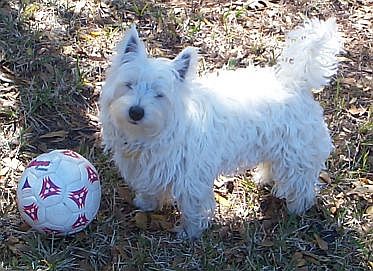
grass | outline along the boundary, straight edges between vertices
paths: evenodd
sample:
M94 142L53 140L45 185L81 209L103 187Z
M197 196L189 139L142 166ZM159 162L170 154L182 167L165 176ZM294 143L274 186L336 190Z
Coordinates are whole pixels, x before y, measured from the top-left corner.
M205 2L157 1L54 1L50 0L22 1L12 0L0 3L0 253L0 270L373 270L372 252L373 248L371 200L372 174L372 123L371 66L369 60L372 36L363 19L373 10L363 1L314 1L306 5L281 1L244 5L238 1ZM334 83L315 96L325 109L325 116L336 148L327 163L328 171L324 187L315 206L303 216L288 215L283 202L270 196L270 187L258 188L252 183L250 172L245 176L225 177L218 180L215 189L218 204L214 223L199 241L193 243L177 239L171 229L179 217L178 211L171 207L153 214L140 214L131 203L133 193L124 184L108 154L103 153L100 143L97 103L105 72L115 45L129 25L136 23L152 54L173 57L186 45L199 46L201 54L201 73L223 67L228 68L246 67L250 62L261 66L274 64L286 31L293 28L305 15L321 17L335 16L346 38L344 60ZM102 202L97 218L85 231L66 238L47 237L32 232L20 219L15 202L17 181L25 165L38 154L57 148L72 148L88 158L99 170L102 181Z

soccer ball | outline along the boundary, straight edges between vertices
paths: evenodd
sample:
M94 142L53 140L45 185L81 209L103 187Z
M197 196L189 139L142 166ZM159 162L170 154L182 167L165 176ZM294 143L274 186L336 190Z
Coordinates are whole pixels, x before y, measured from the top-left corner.
M31 227L40 232L49 234L66 235L74 233L82 230L93 220L97 213L100 205L101 190L99 177L97 172L93 165L86 159L74 151L68 150L56 150L40 155L30 162L22 175L18 185L17 194L17 198L18 208L22 217Z

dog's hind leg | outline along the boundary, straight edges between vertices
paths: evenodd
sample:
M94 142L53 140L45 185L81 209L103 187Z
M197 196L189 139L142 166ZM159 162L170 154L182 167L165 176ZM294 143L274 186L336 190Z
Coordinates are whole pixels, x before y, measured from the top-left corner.
M287 206L290 212L300 214L309 209L315 202L315 198L318 188L318 178L324 163L323 161L319 161L319 163L315 163L315 161L302 161L300 157L292 163L283 160L272 165L272 170L274 174L274 180L275 180L272 192L276 197L286 199Z

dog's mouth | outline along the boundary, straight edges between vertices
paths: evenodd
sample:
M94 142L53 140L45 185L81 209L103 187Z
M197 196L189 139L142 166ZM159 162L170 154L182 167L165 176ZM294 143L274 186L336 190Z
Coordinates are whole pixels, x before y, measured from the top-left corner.
M129 123L133 125L138 125L138 122L137 121L129 120L128 121Z

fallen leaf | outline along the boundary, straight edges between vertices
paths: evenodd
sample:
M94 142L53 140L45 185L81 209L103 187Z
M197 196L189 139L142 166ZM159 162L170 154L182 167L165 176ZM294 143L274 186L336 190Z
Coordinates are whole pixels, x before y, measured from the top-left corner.
M353 97L349 102L349 104L353 104L357 102L357 98L355 97Z
M61 138L65 139L68 134L68 132L64 130L60 130L58 131L50 132L40 136L38 137L41 139L57 138Z
M367 112L367 109L362 107L357 108L354 104L348 111L350 114L355 115L360 115L360 116L366 113L364 112Z
M331 179L328 173L324 171L322 171L319 176L319 177L324 183L331 184Z
M5 166L0 169L0 176L4 176L10 169L15 170L16 170L21 166L21 162L16 158L5 157L2 162L3 166Z
M94 37L97 37L101 35L101 32L99 31L92 31L88 34Z
M228 200L224 197L219 194L220 193L215 193L215 198L218 203L222 206L225 207L229 207L230 205L230 204L229 200Z
M337 212L337 208L334 206L333 205L330 209L330 211L333 215L334 214Z
M89 271L94 270L89 262L89 260L87 259L83 260L82 260L78 262L78 265L82 271L83 270Z
M361 196L363 197L364 195L369 194L373 193L373 185L360 185L346 193L346 195L358 194L356 195Z
M0 176L5 176L9 170L11 168L7 167L1 167L0 170Z
M314 236L319 247L321 249L325 251L328 250L328 243L319 236L318 234L314 233Z
M75 9L74 7L74 12L75 14L79 14L84 7L85 7L86 3L86 1L85 0L83 1L78 1L76 4Z
M297 264L298 267L299 265L297 263L302 260L304 260L303 255L301 252L295 252L292 257L293 261Z
M32 227L27 224L28 223L22 222L19 226L19 227L18 229L23 232L29 231L28 230Z
M346 57L340 56L337 57L339 62L352 62L354 61Z
M118 191L119 198L123 200L124 200L124 202L128 203L132 203L132 201L133 197L131 192L128 187L124 186L120 186L117 191Z
M10 236L6 239L6 243L9 245L13 245L16 244L20 242L19 238L18 238L14 236Z
M141 229L147 229L148 227L148 215L146 213L142 212L137 212L134 217L136 226Z
M366 178L359 178L359 181L362 183L367 184L365 185L373 184L373 181L370 180Z
M368 207L365 212L367 215L373 216L373 205L372 205Z
M272 247L274 244L274 242L268 239L266 239L262 241L260 245L266 247Z
M351 77L352 78L343 78L341 81L343 84L352 85L356 84L356 79Z
M173 224L167 221L166 217L162 215L156 214L151 214L150 217L151 220L150 225L152 229L170 230L173 228Z

